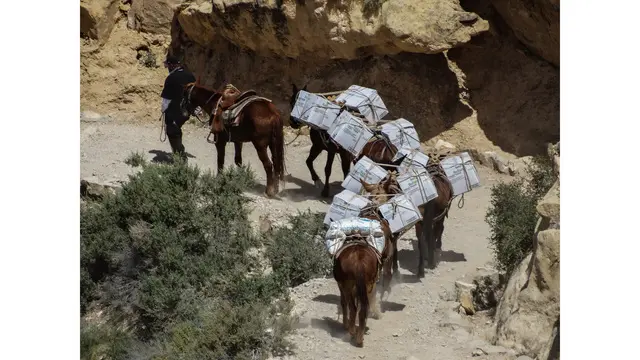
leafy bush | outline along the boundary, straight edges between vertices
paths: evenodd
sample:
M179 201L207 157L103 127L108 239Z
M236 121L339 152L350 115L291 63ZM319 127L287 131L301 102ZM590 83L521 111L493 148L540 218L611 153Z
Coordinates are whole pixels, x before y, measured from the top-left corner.
M510 274L533 248L534 233L538 217L536 209L537 203L547 192L556 180L550 160L541 156L533 159L526 169L526 176L509 183L499 183L491 188L491 204L486 215L486 220L491 229L490 244L493 250L498 267Z
M267 254L275 273L285 279L289 286L296 286L316 277L321 277L330 274L332 267L331 259L328 255L323 243L317 239L318 234L323 237L325 232L323 222L324 214L305 211L289 218L291 227L283 226L277 228L267 235Z
M281 352L287 346L283 336L292 329L285 278L277 273L265 276L248 276L254 259L246 254L248 250L260 245L260 239L252 231L245 206L250 201L242 192L256 183L251 169L231 167L215 177L179 160L171 164L145 164L141 172L132 176L119 192L97 201L91 201L81 208L81 313L85 314L92 309L104 310L112 314L110 321L99 326L85 322L81 325L81 359L175 359L266 358L271 351ZM123 322L127 324L127 331L123 331Z

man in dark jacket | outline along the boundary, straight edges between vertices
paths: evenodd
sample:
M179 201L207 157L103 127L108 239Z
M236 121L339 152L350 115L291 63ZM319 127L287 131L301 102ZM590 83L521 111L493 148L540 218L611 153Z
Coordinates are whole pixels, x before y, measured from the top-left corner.
M189 83L196 81L194 75L184 68L176 56L168 55L165 61L165 67L169 70L169 74L165 81L161 95L162 99L162 110L166 127L166 134L173 152L185 158L185 149L182 143L182 132L181 127L189 118L189 116L183 116L180 105L183 97L184 90L184 86Z

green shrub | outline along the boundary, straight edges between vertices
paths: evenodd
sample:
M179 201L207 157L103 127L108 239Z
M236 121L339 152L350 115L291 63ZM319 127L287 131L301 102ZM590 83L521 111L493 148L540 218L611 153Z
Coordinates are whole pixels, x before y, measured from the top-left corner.
M232 167L215 176L188 165L183 160L169 164L148 164L115 194L96 201L88 201L81 209L81 313L86 314L89 309L106 309L114 320L99 326L85 322L81 324L81 359L171 359L266 358L272 351L281 352L287 346L283 336L292 329L287 299L285 278L276 273L265 276L248 276L255 260L246 254L248 250L262 244L251 228L246 207L249 200L242 192L255 185L255 176L249 168ZM129 326L127 332L120 330L124 321Z
M287 284L292 287L296 286L316 277L322 277L330 274L332 267L332 262L323 243L315 237L319 235L322 239L326 231L323 224L324 213L313 213L306 211L290 217L291 227L284 226L278 227L267 235L267 255L276 274L286 280Z
M510 183L500 183L493 186L491 190L491 203L486 215L486 220L491 229L490 245L494 252L494 256L499 269L511 273L533 248L534 240L534 233L538 217L536 209L537 204L552 186L556 179L551 163L546 157L536 157L527 168L525 177L517 179Z

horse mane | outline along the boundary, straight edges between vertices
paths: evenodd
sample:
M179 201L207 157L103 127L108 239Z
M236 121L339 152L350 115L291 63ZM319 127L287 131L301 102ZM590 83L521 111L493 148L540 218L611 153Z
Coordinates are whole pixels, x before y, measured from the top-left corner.
M192 82L185 85L185 88L192 86L195 88L197 88L205 90L212 93L219 94L220 94L220 92L200 84L199 84L197 80L196 82Z

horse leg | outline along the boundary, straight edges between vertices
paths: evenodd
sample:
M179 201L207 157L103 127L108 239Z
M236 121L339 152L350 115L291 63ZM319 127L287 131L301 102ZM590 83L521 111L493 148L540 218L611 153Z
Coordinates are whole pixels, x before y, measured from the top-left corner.
M316 172L315 171L313 165L313 163L322 151L322 147L318 145L314 144L312 144L309 155L306 161L307 166L311 174L312 181L313 181L315 186L317 186L320 179Z
M442 244L442 237L444 229L444 218L434 224L435 247L436 253L436 262L439 262L441 252Z
M418 278L423 278L425 275L424 267L425 253L427 258L427 263L430 268L434 268L434 247L433 220L435 211L435 207L433 203L427 203L425 207L420 234L421 236L418 237L419 253L418 269L417 274Z
M346 151L342 151L341 153L340 151L341 164L344 177L344 179L346 179L350 171L351 163L351 154Z
M377 300L377 289L376 284L374 281L372 288L368 294L369 304L369 310L371 317L377 320L381 318L382 317L380 305ZM383 284L383 294L384 292L385 284L384 286ZM388 281L387 284L388 286Z
M340 298L340 305L339 312L341 309L343 320L343 326L345 330L348 330L348 315L349 315L347 307L348 306L347 302L347 298L344 289L343 291L343 287L339 282Z
M325 167L325 175L326 179L323 190L322 189L321 196L324 197L329 197L329 189L330 187L329 180L331 173L332 167L336 153L335 151L328 150L327 161Z
M271 197L275 196L274 180L273 171L273 165L269 158L267 150L267 145L254 141L253 143L256 149L259 158L263 165L264 169L266 173L267 183L265 192L267 197Z
M225 149L227 142L222 140L219 138L215 145L216 146L217 154L217 165L218 173L222 172L224 168L225 156Z
M242 149L243 145L242 142L234 142L235 152L235 154L234 161L237 166L240 167L242 166Z

